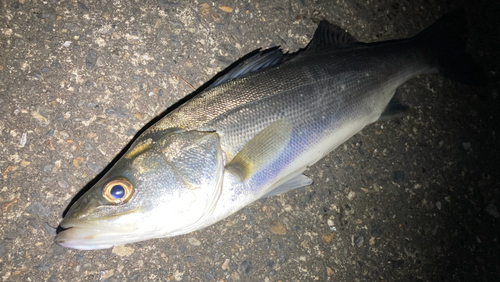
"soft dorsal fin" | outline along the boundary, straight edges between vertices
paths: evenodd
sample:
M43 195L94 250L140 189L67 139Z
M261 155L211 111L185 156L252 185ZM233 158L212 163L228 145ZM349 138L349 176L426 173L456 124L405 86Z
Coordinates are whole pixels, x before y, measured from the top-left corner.
M326 20L321 20L314 34L313 38L303 51L306 52L313 50L319 50L329 48L341 48L349 46L358 41L349 33L343 29L337 26L330 23Z
M227 68L228 71L217 79L204 90L207 90L223 83L229 80L246 76L274 67L284 62L287 57L280 48L279 45L278 47L274 47L264 50L258 49L252 52L246 56L242 58L236 62L231 66Z

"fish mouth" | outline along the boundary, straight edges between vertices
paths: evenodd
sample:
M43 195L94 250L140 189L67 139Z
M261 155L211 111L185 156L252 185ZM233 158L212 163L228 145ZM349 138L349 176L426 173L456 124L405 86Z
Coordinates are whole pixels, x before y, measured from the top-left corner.
M138 229L129 227L125 228L106 226L102 226L98 224L90 222L75 222L63 221L57 229L57 234L55 240L56 243L64 247L85 250L90 250L111 248L118 245L122 245L127 243L136 242L132 239L138 235L131 234Z

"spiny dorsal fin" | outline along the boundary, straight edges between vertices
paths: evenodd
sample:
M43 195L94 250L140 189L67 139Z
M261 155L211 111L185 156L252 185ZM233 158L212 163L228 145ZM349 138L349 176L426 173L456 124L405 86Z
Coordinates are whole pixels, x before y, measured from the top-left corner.
M286 60L286 55L284 55L282 50L278 47L274 47L264 50L258 49L247 55L236 62L231 66L227 68L228 71L217 79L204 90L207 90L223 83L229 80L246 76L274 67L282 63Z

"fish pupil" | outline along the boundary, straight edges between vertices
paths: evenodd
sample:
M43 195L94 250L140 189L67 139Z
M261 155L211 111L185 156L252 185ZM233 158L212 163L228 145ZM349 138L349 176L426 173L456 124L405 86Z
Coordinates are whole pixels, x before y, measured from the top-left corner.
M122 198L123 197L125 193L125 189L120 185L115 185L111 188L110 193L110 194L113 198L118 199Z

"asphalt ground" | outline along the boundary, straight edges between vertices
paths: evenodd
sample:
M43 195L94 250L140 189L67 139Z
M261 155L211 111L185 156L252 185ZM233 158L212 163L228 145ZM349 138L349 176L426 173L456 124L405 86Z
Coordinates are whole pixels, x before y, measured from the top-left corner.
M0 280L5 281L414 281L495 281L499 278L500 190L498 136L499 110L499 49L498 5L493 1L468 2L434 1L312 1L308 0L230 1L59 1L0 1L0 205ZM410 109L406 116L368 126L306 172L315 182L311 186L256 202L225 220L205 229L182 236L146 241L106 250L84 251L69 249L54 244L55 230L72 199L112 162L115 157L146 124L211 78L239 58L256 49L280 45L283 49L294 51L308 43L319 21L326 19L344 28L361 41L369 42L413 36L446 12L465 5L470 28L469 51L486 72L490 85L480 89L458 84L435 75L423 75L408 82L399 89L397 95Z

